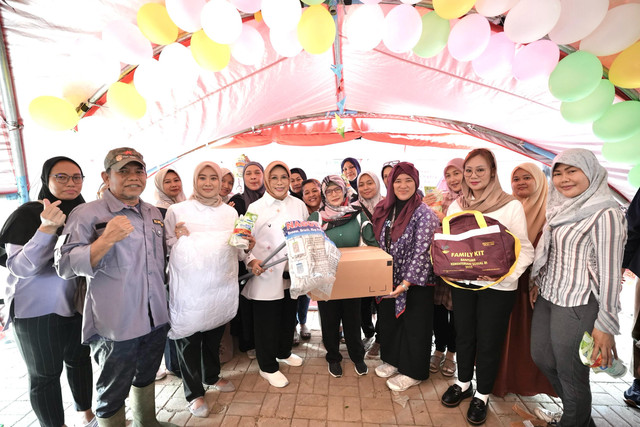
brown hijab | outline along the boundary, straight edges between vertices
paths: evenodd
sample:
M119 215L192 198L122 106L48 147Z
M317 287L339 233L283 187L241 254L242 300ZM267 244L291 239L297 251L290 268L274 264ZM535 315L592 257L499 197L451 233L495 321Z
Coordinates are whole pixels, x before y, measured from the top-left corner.
M528 233L530 242L534 242L537 236L541 230L547 218L545 218L548 192L548 181L541 169L532 163L526 162L515 167L511 175L511 179L513 182L513 176L518 169L522 169L528 173L534 178L535 184L534 191L530 197L522 199L518 199L523 205L527 222Z
M264 185L267 193L276 199L280 200L284 200L288 194L288 190L283 197L276 197L271 186L269 176L272 170L276 167L281 167L286 170L288 177L292 176L288 167L284 162L280 161L273 161L265 168L264 173Z
M490 169L489 173L493 174L489 183L485 189L479 194L474 194L467 184L465 176L462 183L462 194L457 200L462 210L476 210L482 213L489 213L497 210L516 199L511 195L503 191L498 178L496 162L494 154L490 150L483 148L473 150L465 157L463 171L466 166L467 162L474 157L481 156L488 161Z
M214 207L220 206L223 203L222 198L219 194L221 186L221 179L222 177L220 168L215 162L205 161L197 165L194 172L193 185L194 192L189 199L195 200L204 205ZM218 184L214 195L210 197L206 197L198 192L197 186L199 174L207 167L211 167L218 176Z

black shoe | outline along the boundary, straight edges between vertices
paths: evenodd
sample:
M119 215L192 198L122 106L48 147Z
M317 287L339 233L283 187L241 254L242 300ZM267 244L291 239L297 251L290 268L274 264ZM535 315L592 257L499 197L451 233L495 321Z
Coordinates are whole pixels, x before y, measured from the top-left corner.
M487 404L482 400L476 397L471 400L467 415L467 421L471 424L476 425L480 425L485 423L487 415Z
M446 392L442 395L441 399L441 403L445 406L450 407L457 407L461 401L472 396L473 394L473 387L470 383L468 390L464 391L464 393L459 385L455 384L449 387Z
M355 363L355 369L356 373L360 376L366 375L368 372L368 367L364 361L360 361L360 362Z
M328 370L331 375L336 378L342 377L343 373L342 367L340 362L329 362L328 366Z
M640 407L640 379L634 379L634 380L630 388L623 393L625 403L630 406L636 408Z

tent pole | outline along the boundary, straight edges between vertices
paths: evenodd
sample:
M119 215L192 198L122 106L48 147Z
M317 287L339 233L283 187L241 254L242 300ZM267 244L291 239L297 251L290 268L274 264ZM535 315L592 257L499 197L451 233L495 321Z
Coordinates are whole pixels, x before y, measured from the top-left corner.
M29 201L28 187L27 182L27 172L24 159L24 155L22 141L20 132L21 126L18 121L17 109L11 73L9 66L2 25L0 21L0 70L1 74L0 89L5 116L4 120L7 126L8 136L10 144L11 155L15 171L18 198L21 204Z

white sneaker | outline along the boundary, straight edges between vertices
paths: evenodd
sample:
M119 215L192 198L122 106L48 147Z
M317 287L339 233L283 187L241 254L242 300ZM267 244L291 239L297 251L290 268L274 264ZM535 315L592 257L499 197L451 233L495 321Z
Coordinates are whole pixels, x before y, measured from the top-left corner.
M254 349L250 349L249 351L248 349L246 353L248 358L254 360L252 359L256 359L256 350Z
M296 366L294 367L301 366L303 363L303 359L295 354L291 353L289 357L285 359L281 359L277 358L275 359L279 362L282 362L290 366Z
M418 385L421 381L402 374L396 376L387 380L386 383L389 388L394 391L398 391L400 392L404 391L413 386Z
M542 420L552 425L556 425L560 420L562 416L563 412L554 412L541 407L534 408L534 413L538 419Z
M209 413L209 409L207 404L204 398L200 397L195 399L189 403L188 407L190 412L194 417L203 418L207 418L207 417ZM200 399L204 400L203 401L202 405L200 406L196 409L193 408L193 404Z
M375 372L377 376L384 378L386 378L390 377L396 373L397 373L397 368L389 364L385 363L382 364L375 368Z
M278 388L283 388L289 384L288 379L279 371L272 373L267 373L260 370L260 376L268 381L270 385Z

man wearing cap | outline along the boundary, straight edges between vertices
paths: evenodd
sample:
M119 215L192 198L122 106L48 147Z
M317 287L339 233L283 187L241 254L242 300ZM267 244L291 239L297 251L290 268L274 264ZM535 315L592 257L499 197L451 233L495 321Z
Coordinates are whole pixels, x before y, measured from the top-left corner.
M135 425L157 426L154 387L155 375L161 361L169 322L164 281L165 262L164 245L164 226L161 213L157 208L142 201L139 197L146 185L146 167L142 155L132 148L123 147L111 150L105 158L102 178L108 188L101 199L81 205L70 214L56 250L56 265L59 275L64 278L86 276L87 288L83 317L83 342L90 345L92 355L101 369L96 382L97 398L96 415L100 426L125 426L125 400L131 388L130 402Z

